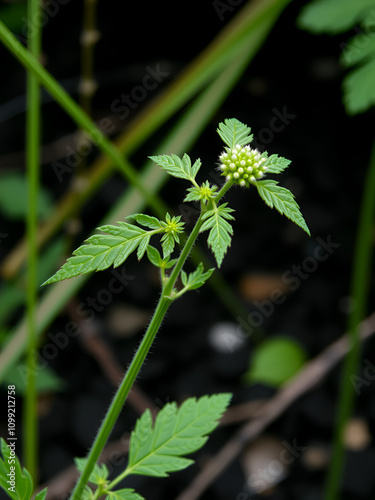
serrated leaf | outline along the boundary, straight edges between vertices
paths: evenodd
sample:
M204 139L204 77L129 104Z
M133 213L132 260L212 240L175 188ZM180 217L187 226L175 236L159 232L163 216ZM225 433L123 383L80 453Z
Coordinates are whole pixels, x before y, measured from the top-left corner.
M375 79L375 59L372 60L351 71L344 79L343 84L343 89L344 93L343 100L347 113L352 115L363 112L375 104L375 87L374 83Z
M310 232L296 202L292 193L287 189L278 185L278 182L273 180L256 181L254 184L257 188L260 196L270 208L275 207L281 214L286 216L293 222L299 226L310 235Z
M165 477L171 472L184 469L194 461L181 456L189 454L202 447L208 438L207 436L217 425L220 418L227 407L231 398L231 394L218 394L210 396L204 396L198 399L192 398L185 401L178 410L176 403L168 403L157 415L154 426L153 425L151 413L148 409L137 421L135 428L131 434L129 454L128 473L133 474L161 477Z
M208 246L211 247L219 268L220 267L226 252L231 243L231 236L233 233L233 228L228 222L228 220L234 220L234 217L230 213L235 211L227 206L227 202L207 212L206 212L202 218L203 222L200 232L210 229L208 240Z
M130 254L138 248L137 254L139 261L143 256L149 243L151 235L157 233L158 229L147 231L135 225L120 221L117 226L111 225L102 226L97 229L107 234L93 235L87 239L85 244L76 249L73 254L57 272L53 276L43 283L44 285L94 271L99 271L107 269L112 265L117 268L127 259ZM160 233L165 229L160 228Z
M368 12L374 5L373 0L315 0L303 8L298 19L298 24L300 28L316 33L323 33L336 34L350 29L353 25L364 20Z
M0 456L0 487L6 492L8 496L14 500L30 500L33 490L33 481L30 474L27 469L22 467L17 456L11 455L11 451L4 439L1 437L0 448L1 446L2 459ZM8 483L11 479L10 475L13 471L15 475L14 486L12 483Z
M188 187L187 192L188 193L185 197L183 201L187 202L188 201L200 201L201 197L201 193L199 187L193 186L189 188Z
M127 489L123 489L109 492L105 498L105 500L144 500L144 497L137 493L133 489L125 488Z
M164 259L168 257L173 251L175 246L175 235L174 237L172 233L165 233L162 238L161 241L163 252L163 257Z
M204 268L202 263L200 263L195 271L188 275L183 271L181 271L181 277L183 285L189 289L192 290L199 288L209 279L213 272L214 268L207 270L209 271L203 272Z
M89 477L89 482L96 485L101 484L108 478L109 472L107 466L104 464L100 465L96 463ZM87 462L87 458L79 458L75 457L74 461L79 472L82 473L85 467Z
M267 158L263 165L265 167L267 167L267 174L271 173L278 174L282 172L288 167L291 162L291 161L287 159L276 154L273 154Z
M197 158L192 167L190 157L185 153L183 157L181 158L174 154L170 155L166 155L150 156L149 158L157 164L164 170L174 177L181 178L188 180L195 183L195 177L201 165L201 161Z
M217 131L219 135L225 144L230 148L232 148L236 145L244 146L250 143L253 139L253 134L251 134L251 128L236 119L226 119L225 121L220 123L218 127Z
M128 219L135 220L137 223L142 225L151 229L158 229L162 227L161 222L160 220L153 216L151 216L143 214L131 214L133 215L127 217Z

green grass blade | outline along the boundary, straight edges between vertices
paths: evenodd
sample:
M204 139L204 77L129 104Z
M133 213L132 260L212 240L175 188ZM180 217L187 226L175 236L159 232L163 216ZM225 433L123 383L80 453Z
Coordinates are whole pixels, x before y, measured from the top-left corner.
M36 482L38 466L38 448L37 396L35 372L33 368L36 363L37 329L36 320L36 310L38 298L37 281L38 248L37 243L38 213L38 200L40 169L40 160L39 156L40 144L40 128L41 116L40 87L37 79L30 71L27 75L27 100L26 123L26 157L28 185L28 209L26 221L26 229L28 249L27 276L27 321L28 329L26 355L27 372L27 389L25 395L25 403L23 413L23 430L26 437L23 441L25 465L34 481ZM30 52L37 59L41 52L41 24L37 23L34 33L28 40L28 45ZM38 18L41 7L39 0L28 0L28 19Z

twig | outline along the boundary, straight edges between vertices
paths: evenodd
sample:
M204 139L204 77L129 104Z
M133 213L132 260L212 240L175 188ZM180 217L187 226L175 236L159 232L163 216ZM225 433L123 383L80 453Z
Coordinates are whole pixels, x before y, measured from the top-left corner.
M302 395L322 381L324 377L349 351L348 335L346 334L330 345L304 367L289 383L266 402L254 416L254 419L242 426L215 457L211 459L194 480L176 500L196 500L209 486L231 463L241 452L248 443L253 440L272 422L277 418L294 402ZM360 337L362 342L375 332L375 313L373 313L360 324Z

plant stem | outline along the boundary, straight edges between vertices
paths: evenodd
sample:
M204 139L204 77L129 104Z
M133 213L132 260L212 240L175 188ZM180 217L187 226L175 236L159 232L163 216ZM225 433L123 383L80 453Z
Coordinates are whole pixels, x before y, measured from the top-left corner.
M200 229L202 225L202 218L206 210L204 207L199 217L183 248L170 276L162 289L162 293L155 311L149 326L116 394L100 428L87 458L87 463L71 496L71 500L79 500L83 490L107 440L114 425L122 409L131 388L137 376L148 353L168 308L173 301L173 287L188 256L199 234ZM232 184L228 182L223 187L215 199L216 204Z
M159 301L149 326L135 355L113 400L90 450L85 468L71 495L71 500L79 500L93 468L96 463L118 417L122 409L126 399L147 355L164 317L172 300L162 294Z
M370 161L364 184L362 202L360 210L358 228L356 238L353 262L351 291L352 307L348 320L348 330L352 346L346 357L343 369L337 417L334 433L333 452L326 483L324 500L335 500L339 498L340 484L343 472L345 453L343 439L346 424L353 410L355 399L354 388L350 377L357 372L360 359L360 343L358 326L364 317L371 273L371 251L373 246L372 237L372 228L375 210L375 141Z
M38 81L29 71L27 77L27 102L26 125L26 154L28 189L28 208L26 220L26 228L28 252L27 275L27 346L26 358L27 374L24 411L23 416L24 442L23 442L25 465L31 475L35 485L37 482L37 450L38 434L37 411L37 395L35 374L37 341L36 320L36 306L38 298L37 287L37 262L38 258L37 237L38 222L37 217L39 182L39 156L40 134L40 89ZM41 50L41 32L40 23L36 24L35 30L28 40L28 46L31 53L37 58ZM28 0L28 15L29 19L39 18L40 4L39 0Z

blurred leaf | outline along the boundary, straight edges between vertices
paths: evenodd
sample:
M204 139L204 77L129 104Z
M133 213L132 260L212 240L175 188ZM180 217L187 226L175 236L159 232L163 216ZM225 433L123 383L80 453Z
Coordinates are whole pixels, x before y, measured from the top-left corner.
M373 34L370 30L369 20L370 9L374 7L374 0L315 0L302 9L298 21L299 27L318 34L324 33L335 34L345 31L360 23L361 30L356 27L357 35L351 38L348 43L341 43L340 46L343 50L341 57L341 61L344 66L349 67L360 63L364 63L353 69L343 80L343 100L347 113L351 115L364 112L375 104L375 43L373 39Z
M260 346L255 348L251 361L250 368L244 377L246 382L251 383L261 383L277 387L281 385L297 373L304 364L307 358L306 353L296 341L288 338L277 337L265 341Z
M37 393L40 394L51 392L61 391L65 388L65 384L64 380L57 376L51 368L47 367L44 367L36 372L36 385ZM9 368L0 385L6 386L10 384L16 385L18 395L23 395L26 391L27 369L26 364L20 363Z
M374 7L374 0L315 0L303 8L298 19L298 24L300 28L316 33L323 33L336 34L350 29L355 24L364 20L370 8Z
M0 210L8 217L12 219L21 219L25 218L28 208L28 197L27 178L21 175L12 173L5 173L0 176ZM38 217L42 219L46 218L53 210L53 203L50 194L44 189L40 189L38 196Z
M344 97L343 98L347 113L352 115L364 112L375 104L375 58L366 64L362 65L348 74L345 78L343 82Z
M25 3L12 3L0 6L0 17L3 23L13 32L19 34L25 35L23 28L27 28L26 27L27 5L25 1Z

